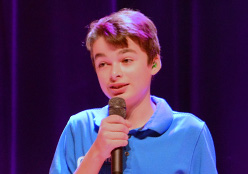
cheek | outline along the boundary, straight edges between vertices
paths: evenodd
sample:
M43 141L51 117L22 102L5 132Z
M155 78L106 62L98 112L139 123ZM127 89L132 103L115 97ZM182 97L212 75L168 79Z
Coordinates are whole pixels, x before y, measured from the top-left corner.
M102 89L103 85L104 87L105 80L103 79L105 79L103 75L99 73L97 73L97 75L98 81Z
M107 77L102 74L97 74L98 80L99 83L101 88L104 93L104 94L108 96L107 94L107 90L108 82Z
M98 80L101 86L104 87L106 83L105 79L102 77L98 77Z
M138 83L143 84L149 82L151 79L151 74L148 69L142 68L139 69L143 69L137 72L136 70L136 73L133 73L133 80L137 81Z
M141 73L143 74L138 74L138 73L132 76L132 83L135 90L137 90L137 92L141 92L148 89L149 87L150 89L150 79L148 75L149 74Z

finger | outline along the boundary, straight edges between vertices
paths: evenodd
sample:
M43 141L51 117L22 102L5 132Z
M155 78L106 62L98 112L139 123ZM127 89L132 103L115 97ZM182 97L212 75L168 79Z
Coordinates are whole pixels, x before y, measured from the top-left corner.
M104 138L110 140L128 140L128 135L126 133L120 132L104 132L103 135Z
M121 132L127 134L129 133L129 127L128 127L124 124L108 123L103 123L102 125L101 123L100 130L100 131L109 132Z
M125 124L125 119L122 117L118 115L111 115L102 120L110 123L118 123Z
M128 145L128 140L113 140L112 143L113 141L113 146L114 148L113 149L120 147L123 147Z
M125 120L125 125L129 128L133 127L132 126L132 123L128 120Z
M126 146L128 143L128 136L126 134L122 133L115 132L113 133L106 132L102 133L95 143L98 148L102 150L99 150L103 152L108 151L112 151L114 148L122 146Z

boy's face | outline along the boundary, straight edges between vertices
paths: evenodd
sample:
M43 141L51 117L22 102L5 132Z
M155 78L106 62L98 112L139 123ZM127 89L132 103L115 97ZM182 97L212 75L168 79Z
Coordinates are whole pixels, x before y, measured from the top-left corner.
M137 44L129 38L127 38L128 42L128 47L124 48L117 48L110 44L106 42L104 38L102 36L94 42L92 49L93 57L95 61L95 67L98 78L101 88L104 93L108 98L117 97L117 96L125 99L127 105L133 105L146 97L150 97L150 86L152 76L158 72L151 67L153 66L146 63L148 58L146 52L143 51L138 44Z

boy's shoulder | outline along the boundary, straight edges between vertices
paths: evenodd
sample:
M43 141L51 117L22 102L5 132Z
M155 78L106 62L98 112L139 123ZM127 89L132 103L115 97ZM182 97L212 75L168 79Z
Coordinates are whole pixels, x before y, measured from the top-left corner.
M76 114L71 116L69 122L75 124L79 122L89 123L90 122L95 122L97 125L100 124L101 120L106 117L107 117L108 111L108 106L105 106L101 108L95 108L84 110Z
M173 111L173 123L171 124L174 124L178 126L179 126L184 129L188 128L192 129L196 129L200 131L204 127L205 123L205 122L193 114L191 113L183 112Z

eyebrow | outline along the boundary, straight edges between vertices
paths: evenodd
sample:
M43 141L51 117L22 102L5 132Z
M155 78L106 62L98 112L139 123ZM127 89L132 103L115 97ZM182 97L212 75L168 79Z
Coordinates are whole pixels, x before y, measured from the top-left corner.
M94 56L94 60L95 60L100 57L106 57L106 55L102 53L98 53Z
M118 53L118 55L124 54L129 52L132 53L138 53L134 50L129 48L123 48L125 49L121 49ZM103 53L97 53L94 57L95 60L100 57L105 57L107 56Z
M118 53L119 54L124 54L129 52L134 53L138 53L134 50L129 48L123 48L125 49L121 49Z

